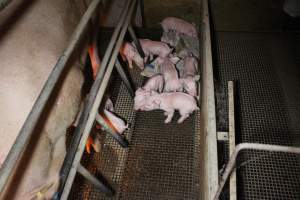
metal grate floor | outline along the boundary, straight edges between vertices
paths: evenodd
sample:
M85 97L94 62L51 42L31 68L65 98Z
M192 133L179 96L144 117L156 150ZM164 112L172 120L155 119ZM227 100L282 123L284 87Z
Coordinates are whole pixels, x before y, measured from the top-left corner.
M227 81L231 80L235 80L237 85L236 93L237 103L237 109L236 114L237 122L237 142L254 142L271 144L292 145L299 145L300 129L299 125L300 123L300 68L299 63L300 53L299 49L300 43L300 36L295 34L263 33L247 33L217 32L216 48L217 58L215 65L215 73L220 83L224 85L227 91ZM296 200L300 199L300 157L292 154L274 153L269 153L254 151L245 151L239 158L237 168L238 175L237 180L239 199L281 199Z
M76 175L76 177L68 199L171 199L197 199L199 190L200 171L199 166L200 162L199 157L199 111L191 116L182 124L175 124L180 114L176 113L173 120L170 124L163 124L164 118L163 112L159 111L143 112L133 112L133 102L124 85L117 76L112 81L111 87L108 90L114 103L116 112L127 120L131 125L131 130L127 131L125 134L130 143L129 149L124 149L117 144L109 135L101 134L101 140L103 144L100 153L84 154L81 162L89 170L100 178L103 177L110 183L116 192L115 196L111 197L107 197L79 175ZM141 86L143 79L139 74L139 70L131 70L130 74L136 86ZM152 39L159 39L159 31L141 32L139 37L145 37L150 35Z

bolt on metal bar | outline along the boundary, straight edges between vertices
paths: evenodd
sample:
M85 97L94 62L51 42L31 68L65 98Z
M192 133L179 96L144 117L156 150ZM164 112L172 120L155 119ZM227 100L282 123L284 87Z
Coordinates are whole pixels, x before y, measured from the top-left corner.
M132 81L130 81L125 72L123 67L120 63L118 59L117 58L115 65L116 69L125 85L128 91L132 98L134 98L135 94L135 90L133 84L132 86Z
M114 194L114 190L108 185L107 185L99 180L84 167L80 164L79 164L77 168L78 173L79 173L85 178L89 181L96 187L98 188L105 193L110 196L112 196Z
M13 146L10 151L0 171L0 197L3 192L12 174L15 169L17 164L31 137L34 129L46 104L56 85L66 65L74 50L77 46L88 24L90 18L97 8L101 0L93 0L81 19L74 32L72 35L70 42L68 46L64 52L59 58L42 90L37 99L33 107L21 129L15 141Z
M145 54L141 46L140 42L137 37L131 25L129 25L128 30L130 35L133 40L133 41L136 46L139 53L142 58L146 57L145 56Z
M229 108L228 106L229 116L229 154L230 156L233 152L235 147L235 120L234 111L235 113L234 104L234 83L233 81L229 81L228 84L228 100ZM232 173L230 177L229 188L230 200L235 200L237 199L236 186L236 169L233 169Z
M98 108L100 104L102 99L110 77L118 54L122 43L124 39L125 34L132 16L133 9L136 7L136 0L132 0L132 4L130 4L130 8L125 18L125 20L120 33L109 62L101 84L99 90L93 91L91 92L97 92L94 101L89 102L90 106L88 105L87 107L91 107L90 112L87 113L87 118L84 122L79 125L83 128L83 133L74 158L72 162L71 168L68 174L61 198L62 200L67 199L73 182L75 177L77 167L80 162L84 149L84 147L95 119Z
M294 147L278 145L261 144L257 143L241 143L237 145L236 146L236 147L231 155L228 163L226 167L223 175L220 181L218 189L215 194L214 196L214 200L218 200L221 192L226 182L229 177L235 166L238 154L243 150L257 150L273 152L278 152L289 153L300 154L300 148L298 147Z

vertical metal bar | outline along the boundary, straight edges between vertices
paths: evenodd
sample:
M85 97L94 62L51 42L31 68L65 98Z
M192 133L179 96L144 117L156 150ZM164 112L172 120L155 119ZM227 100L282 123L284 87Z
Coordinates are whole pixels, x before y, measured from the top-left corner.
M125 72L123 68L118 59L117 58L115 65L116 69L125 85L132 98L133 98L135 94L134 92L135 90L131 83L133 82L131 81L130 81Z
M95 93L95 98L89 98L88 106L86 109L87 112L84 112L85 117L84 122L80 124L80 129L78 129L82 135L80 139L79 143L76 149L76 153L74 158L72 161L70 170L66 177L66 181L61 198L63 200L67 199L73 182L75 177L77 167L80 162L84 149L86 142L98 111L98 108L102 100L105 91L115 63L118 54L123 41L127 29L132 16L132 12L136 5L136 0L132 0L130 6L128 13L124 17L125 21L120 22L124 24L123 25L121 31L114 47L101 84L97 81L100 72L98 72L96 80L92 88L91 93ZM98 85L101 86L96 90ZM106 67L104 64L102 67ZM96 83L98 84L95 86Z
M212 52L211 45L210 24L208 6L208 0L202 0L201 17L201 38L200 42L201 62L201 69L202 75L201 84L201 94L200 103L201 107L200 120L200 150L201 158L204 162L202 163L200 168L201 172L201 185L200 190L201 195L200 199L211 200L217 189L218 183L218 170L217 147L216 114L215 107L214 80L213 75L213 69Z
M90 18L98 6L101 0L93 0L77 26L72 36L69 44L55 65L35 103L31 111L23 125L6 159L1 168L0 173L0 199L4 192L6 185L9 181L9 179L16 167L18 162L32 135L34 129L46 104L64 69L75 48L77 47L78 43L84 32L88 24Z
M228 84L228 89L229 107L229 155L232 155L233 152L235 147L235 127L234 108L234 83L233 81L229 81ZM229 188L230 200L236 200L237 196L236 189L236 169L233 169L232 173L230 177Z
M241 143L237 145L236 146L236 147L231 155L229 159L229 161L225 169L223 176L222 176L220 181L219 186L214 196L214 200L218 200L221 192L227 180L235 166L238 154L243 150L257 150L273 152L278 152L289 153L300 154L300 148L287 146L277 145L262 144L256 143Z
M129 33L131 37L132 38L134 43L136 46L139 53L142 58L146 57L145 56L144 52L138 39L131 25L129 25L128 28Z
M98 188L103 192L111 196L115 193L111 186L106 183L103 183L99 180L84 167L80 164L79 164L77 168L77 172L79 173L85 178L89 181L96 187Z

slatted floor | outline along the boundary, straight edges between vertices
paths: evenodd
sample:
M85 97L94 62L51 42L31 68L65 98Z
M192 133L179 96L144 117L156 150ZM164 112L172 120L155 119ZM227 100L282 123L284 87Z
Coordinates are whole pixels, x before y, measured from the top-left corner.
M238 142L254 142L271 144L290 145L300 146L300 76L300 35L284 33L244 33L220 32L216 34L216 59L215 72L220 84L226 88L227 81L232 80L236 80L237 90L236 94L237 102L236 118L238 126L236 136ZM300 156L296 156L292 154L257 152L259 151L247 151L242 153L238 163L238 199L279 199L296 200L300 199ZM219 155L225 153L219 151ZM220 162L225 162L221 158Z

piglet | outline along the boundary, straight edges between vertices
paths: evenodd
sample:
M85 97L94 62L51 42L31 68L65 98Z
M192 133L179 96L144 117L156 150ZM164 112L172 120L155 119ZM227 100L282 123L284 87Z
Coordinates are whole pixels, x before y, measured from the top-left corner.
M179 33L173 31L169 31L167 32L163 32L161 39L161 41L166 43L173 47L176 47L180 39L179 34Z
M144 105L146 100L150 95L150 91L147 91L141 88L138 88L135 93L134 104L134 110L138 110L142 108Z
M166 43L158 41L154 41L147 39L139 39L141 46L145 54L145 61L147 60L150 55L150 57L151 61L153 59L153 55L157 55L160 57L164 58L168 56L171 52L172 50Z
M161 23L162 29L163 27L164 32L168 32L171 30L176 31L176 32L185 34L192 37L196 38L198 37L198 33L197 33L195 25L178 18L172 17L166 17Z
M118 133L120 134L124 133L124 131L128 129L128 124L122 119L112 112L106 109L104 109L103 112L105 116L109 122L110 127Z
M145 84L142 88L146 91L157 91L161 93L163 89L164 79L163 81L163 76L159 74L158 74L156 75L155 75L149 78Z
M159 58L157 62L160 64L160 71L163 76L165 84L164 91L167 92L171 92L182 91L182 85L180 81L179 80L177 71L175 67L174 63L171 62L169 58Z
M129 68L133 68L133 61L140 69L144 69L144 61L142 57L139 54L136 48L131 44L127 42L123 45L123 46L120 51L122 58L127 60L129 65Z
M153 110L156 109L160 109L165 111L164 115L168 117L163 121L168 124L172 119L175 110L178 110L181 116L177 122L177 123L181 123L187 118L188 118L191 113L196 110L200 110L198 109L195 99L191 96L187 94L179 92L167 93L162 93L160 94L156 92L152 91L150 96L149 96L145 102L145 104L142 108L142 110L147 111Z
M189 56L184 59L184 66L182 72L182 74L180 74L181 78L180 80L182 84L184 90L189 94L195 97L197 97L197 89L196 82L200 79L200 75L197 75L198 64L197 59L191 56Z

